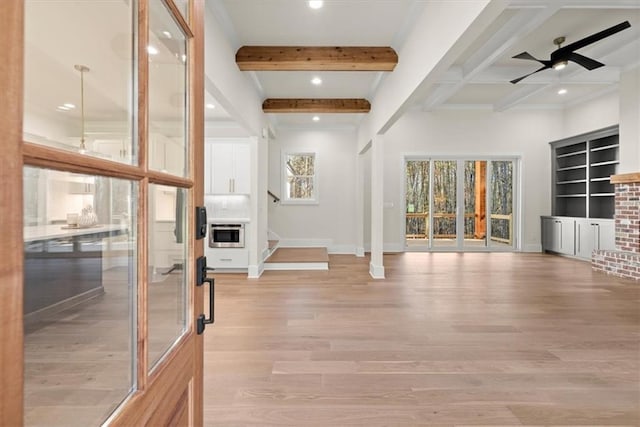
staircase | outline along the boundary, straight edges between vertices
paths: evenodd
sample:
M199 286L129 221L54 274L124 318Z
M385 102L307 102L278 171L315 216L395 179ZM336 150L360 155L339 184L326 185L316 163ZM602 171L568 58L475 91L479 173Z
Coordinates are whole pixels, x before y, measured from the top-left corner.
M275 271L294 270L298 271L311 270L329 270L329 259L327 249L323 247L306 248L298 247L279 247L280 237L269 229L268 236L268 250L264 266L264 271Z

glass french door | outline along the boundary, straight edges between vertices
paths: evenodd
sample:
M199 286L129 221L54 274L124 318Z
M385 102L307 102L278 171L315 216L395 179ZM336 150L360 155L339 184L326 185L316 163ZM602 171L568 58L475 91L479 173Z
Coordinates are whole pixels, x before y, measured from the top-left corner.
M202 425L202 370L203 340L196 330L196 321L203 311L204 290L195 286L195 259L203 254L203 242L194 240L194 207L203 202L204 0L149 0L65 1L7 0L0 3L0 44L11 66L0 84L6 99L0 117L4 165L0 169L4 188L0 194L0 227L6 239L1 255L11 268L2 267L0 354L3 392L0 396L0 425L14 426L165 425Z
M514 212L516 159L405 159L405 245L407 250L460 251L513 250L515 246L515 236L516 228Z

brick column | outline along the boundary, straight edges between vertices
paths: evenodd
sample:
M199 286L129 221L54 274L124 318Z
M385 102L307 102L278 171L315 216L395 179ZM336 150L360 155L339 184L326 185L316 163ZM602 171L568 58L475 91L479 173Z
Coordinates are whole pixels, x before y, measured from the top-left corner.
M640 173L633 173L612 176L611 181L615 186L615 233L616 251L601 250L593 252L592 261L592 269L617 276L636 280L640 280Z

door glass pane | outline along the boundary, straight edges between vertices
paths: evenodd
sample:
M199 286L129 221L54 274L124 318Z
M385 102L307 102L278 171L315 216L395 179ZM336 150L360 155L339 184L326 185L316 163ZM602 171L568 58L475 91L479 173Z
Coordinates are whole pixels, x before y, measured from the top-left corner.
M186 38L171 14L162 1L150 1L149 5L150 11L148 56L149 62L149 167L154 170L180 176L187 176L186 154L187 122L187 45Z
M117 0L98 1L58 0L41 1L25 0L24 127L24 140L31 142L130 164L137 161L131 137L132 133L134 71L134 10L137 2Z
M465 247L482 247L486 246L487 238L486 196L486 185L487 161L464 161L464 202L465 206L464 215L464 243Z
M136 217L137 183L130 181L26 167L24 173L24 289L25 425L85 426L101 424L135 387L136 326Z
M442 161L438 160L433 162L434 166L433 200L433 247L449 247L457 245L456 236L457 236L456 227L457 222L456 218L457 196L457 161Z
M149 365L152 369L162 357L183 334L187 328L187 318L188 296L186 264L188 243L187 232L187 190L159 185L150 185L149 198L149 251L148 312L148 337Z
M512 247L514 243L513 191L513 161L491 161L491 244L495 247Z
M428 246L429 202L429 160L406 161L406 198L405 202L406 210L406 246Z

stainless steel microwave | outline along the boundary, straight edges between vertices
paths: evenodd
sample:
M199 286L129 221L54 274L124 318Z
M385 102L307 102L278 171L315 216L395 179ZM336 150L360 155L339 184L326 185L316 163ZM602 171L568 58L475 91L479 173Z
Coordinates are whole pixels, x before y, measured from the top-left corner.
M245 248L245 224L211 224L209 232L209 246L212 248Z

